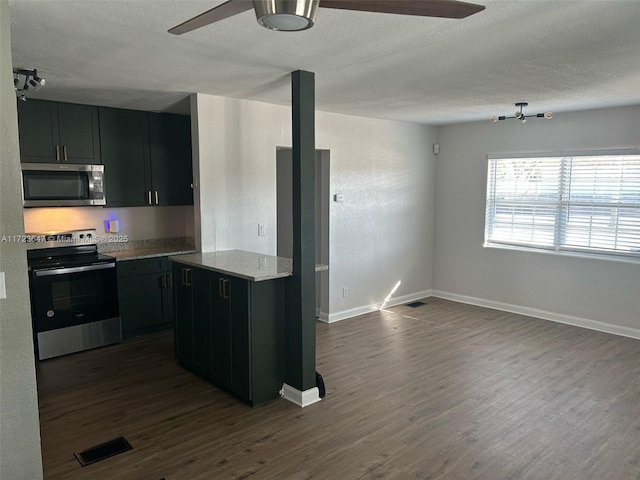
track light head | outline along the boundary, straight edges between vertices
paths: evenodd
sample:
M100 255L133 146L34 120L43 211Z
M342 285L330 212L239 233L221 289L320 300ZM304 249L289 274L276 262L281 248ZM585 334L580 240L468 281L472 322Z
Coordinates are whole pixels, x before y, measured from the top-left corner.
M30 70L22 69L13 69L14 77L14 88L21 101L26 101L26 97L25 92L29 91L30 85L36 91L43 87L45 84L45 79L38 76L37 69ZM23 86L20 88L20 83Z

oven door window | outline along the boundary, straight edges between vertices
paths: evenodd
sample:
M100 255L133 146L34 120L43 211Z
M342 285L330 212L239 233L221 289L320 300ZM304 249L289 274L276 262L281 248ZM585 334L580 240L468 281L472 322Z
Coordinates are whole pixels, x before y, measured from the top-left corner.
M101 268L95 270L39 276L36 272L32 272L31 280L31 289L33 316L36 331L40 332L119 317L117 287L116 268Z
M23 171L24 200L82 200L90 198L89 185L89 178L86 172L34 171Z

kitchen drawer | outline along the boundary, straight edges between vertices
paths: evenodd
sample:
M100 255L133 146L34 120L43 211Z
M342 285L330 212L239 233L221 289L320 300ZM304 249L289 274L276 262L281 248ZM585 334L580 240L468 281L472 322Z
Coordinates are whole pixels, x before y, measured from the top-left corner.
M131 260L123 260L117 262L118 277L163 272L168 270L169 266L167 257L159 257L153 258Z

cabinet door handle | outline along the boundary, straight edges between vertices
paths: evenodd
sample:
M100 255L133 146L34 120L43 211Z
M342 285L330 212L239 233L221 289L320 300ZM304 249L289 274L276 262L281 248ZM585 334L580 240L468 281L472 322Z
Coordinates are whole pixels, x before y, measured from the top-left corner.
M63 145L63 158L65 162L68 161L67 150L66 144L64 147Z
M227 299L229 298L228 287L228 283L229 285L228 279L224 279L223 282L223 299Z
M157 190L153 193L155 193L155 204L158 205L159 203L159 195Z
M172 288L172 273L171 275L170 273L166 275L166 284L167 288Z
M152 205L152 195L151 197L152 193L150 189L148 192L148 204L151 205Z
M191 270L189 269L185 269L185 277L186 281L185 286L191 286Z
M163 274L160 278L160 284L161 288L167 288L166 276L164 275Z
M219 298L224 298L223 295L223 284L224 280L223 278L219 278L219 288L218 292Z
M60 162L60 149L59 145L55 145L55 153L56 161Z

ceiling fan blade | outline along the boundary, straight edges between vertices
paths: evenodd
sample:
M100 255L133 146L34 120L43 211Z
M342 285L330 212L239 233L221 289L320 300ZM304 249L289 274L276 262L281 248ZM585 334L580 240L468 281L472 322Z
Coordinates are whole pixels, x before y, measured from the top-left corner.
M245 0L229 0L217 6L168 30L169 33L179 35L205 26L251 9L253 9L253 2Z
M481 11L485 9L485 5L480 5L454 0L320 0L320 7L328 8L363 11L383 13L450 18L460 19Z

